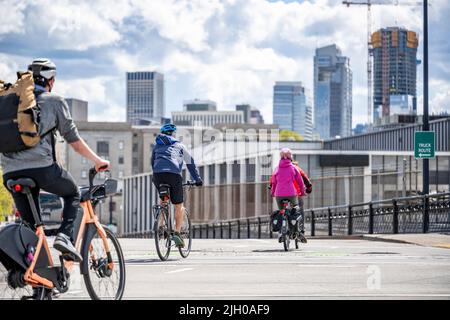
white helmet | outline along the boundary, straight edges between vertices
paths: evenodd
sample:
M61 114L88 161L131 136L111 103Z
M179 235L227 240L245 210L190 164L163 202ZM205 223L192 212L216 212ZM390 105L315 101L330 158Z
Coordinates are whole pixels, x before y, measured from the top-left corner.
M288 159L292 160L292 151L288 148L282 148L280 152L280 155L281 159Z
M39 83L40 82L44 85L46 81L51 79L55 77L56 75L56 66L51 60L44 58L38 58L40 59L36 59L28 66L28 70L33 72L33 76L35 80L35 82Z

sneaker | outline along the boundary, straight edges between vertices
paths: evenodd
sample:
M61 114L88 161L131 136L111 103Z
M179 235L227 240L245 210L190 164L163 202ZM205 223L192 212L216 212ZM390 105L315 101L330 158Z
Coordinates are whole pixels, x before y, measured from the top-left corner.
M278 242L281 243L283 242L283 236L281 233L278 238Z
M172 237L173 242L174 241L176 246L180 248L184 248L185 246L185 244L182 238L181 237L180 233L177 232L176 231Z
M305 237L303 232L300 232L299 234L299 238L302 243L307 243L307 241L306 237Z
M81 255L80 254L76 249L72 243L70 238L66 235L63 233L58 233L54 242L53 246L56 250L60 251L63 256L64 260L71 260L76 262L80 262L83 260Z

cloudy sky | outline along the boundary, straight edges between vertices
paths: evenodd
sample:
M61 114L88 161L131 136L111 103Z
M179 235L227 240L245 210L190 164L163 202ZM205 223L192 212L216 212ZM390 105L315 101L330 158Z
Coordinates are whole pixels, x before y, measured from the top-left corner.
M166 81L166 102L167 116L173 111L181 109L183 100L198 98L215 100L221 110L229 110L239 103L248 103L261 109L267 122L272 121L272 89L275 81L302 81L313 95L313 59L315 47L336 43L350 59L353 72L353 124L366 121L366 7L345 7L340 0L280 1L252 0L107 0L91 1L42 0L36 1L0 0L0 79L14 81L16 70L24 70L29 62L35 57L48 57L56 62L58 69L58 80L54 91L60 94L89 101L89 120L125 121L125 71L155 70L164 73ZM450 111L450 20L450 0L430 0L430 105L433 112ZM373 6L373 30L388 26L401 26L417 31L422 41L422 9L416 6L378 6ZM422 96L422 67L419 71L419 104ZM416 0L384 0L384 2L416 3ZM418 58L421 59L422 49L420 45Z

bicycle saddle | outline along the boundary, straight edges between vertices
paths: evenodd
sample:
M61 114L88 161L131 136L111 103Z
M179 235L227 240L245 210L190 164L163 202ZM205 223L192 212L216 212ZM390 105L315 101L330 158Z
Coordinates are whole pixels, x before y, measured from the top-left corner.
M168 199L169 195L169 193L170 185L166 184L160 184L158 190L160 199L164 200Z
M18 178L20 179L12 180L14 179L10 179L7 181L7 185L8 189L12 190L12 188L16 185L20 185L24 187L28 187L33 188L37 185L36 184L31 178Z

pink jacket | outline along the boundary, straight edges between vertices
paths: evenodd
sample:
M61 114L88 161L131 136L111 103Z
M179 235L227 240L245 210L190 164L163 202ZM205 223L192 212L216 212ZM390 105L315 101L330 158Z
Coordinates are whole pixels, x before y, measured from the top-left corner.
M279 166L275 169L272 180L272 196L279 197L290 197L300 195L301 196L305 194L305 186L301 175L289 159L280 159ZM298 193L294 185L295 180L300 188L301 192L299 195Z

